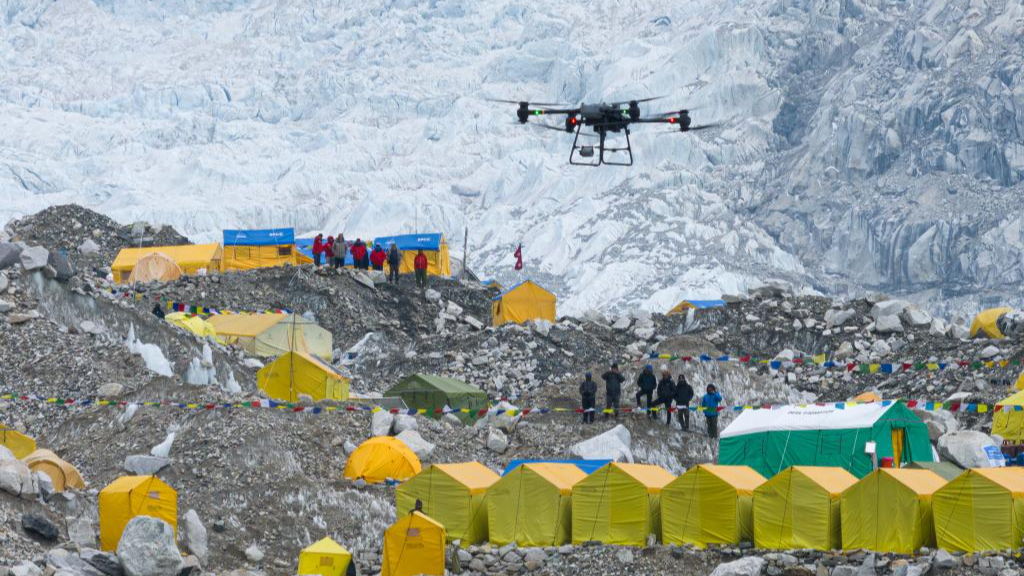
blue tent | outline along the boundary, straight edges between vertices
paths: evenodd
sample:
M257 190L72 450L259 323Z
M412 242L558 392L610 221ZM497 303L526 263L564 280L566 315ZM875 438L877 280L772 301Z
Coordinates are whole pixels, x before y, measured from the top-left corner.
M248 230L223 230L223 246L271 246L290 245L295 244L294 228L280 228L278 229Z
M588 475L603 466L611 462L611 460L535 460L526 459L522 460L512 460L502 473L502 477L506 475L516 467L522 464L541 463L549 463L572 464L576 466L582 471Z
M295 241L297 251L310 260L314 260L312 249L314 238L300 238ZM346 256L344 264L346 266L354 266L354 262L351 253L351 246L349 246L349 250L346 252Z
M428 234L417 234L393 236L376 238L373 244L380 244L385 250L393 243L397 244L400 251L414 250L421 250L436 251L441 248L442 234L438 233L430 233Z

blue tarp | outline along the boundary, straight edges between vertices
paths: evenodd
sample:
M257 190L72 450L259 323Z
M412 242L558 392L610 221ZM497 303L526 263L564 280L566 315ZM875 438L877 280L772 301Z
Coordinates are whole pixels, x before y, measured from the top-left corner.
M690 299L684 301L692 304L695 308L700 309L705 309L725 306L726 303L722 300L688 300Z
M296 250L303 255L311 260L314 260L312 249L314 238L301 238L295 240ZM354 266L354 262L351 253L351 246L346 254L344 265L347 266ZM328 263L324 262L325 266Z
M506 475L516 467L522 464L539 463L551 463L572 464L576 466L585 473L589 475L596 470L613 461L610 460L531 460L525 459L523 460L514 460L503 470L502 476Z
M223 230L223 246L231 246L235 245L244 246L259 246L290 245L295 243L294 228L280 228L278 229L248 230Z
M383 248L388 249L391 243L396 243L400 251L415 250L428 250L435 251L440 249L442 234L437 233L426 234L404 235L376 238L373 244L380 244Z

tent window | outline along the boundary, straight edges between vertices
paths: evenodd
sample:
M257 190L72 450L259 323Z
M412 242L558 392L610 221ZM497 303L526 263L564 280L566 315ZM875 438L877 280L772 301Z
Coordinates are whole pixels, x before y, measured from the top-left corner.
M332 566L334 565L333 558L329 557L321 557L320 560L320 566Z
M838 435L824 435L819 442L819 454L829 456L839 455L843 454L843 437Z
M156 491L152 491L148 493L148 498L156 500L160 500L160 493Z
M756 459L759 461L763 459L764 455L764 448L766 439L766 435L760 435L744 442L743 453L745 460Z
M278 247L278 255L281 256L289 256L293 253L290 246L280 246L282 247Z

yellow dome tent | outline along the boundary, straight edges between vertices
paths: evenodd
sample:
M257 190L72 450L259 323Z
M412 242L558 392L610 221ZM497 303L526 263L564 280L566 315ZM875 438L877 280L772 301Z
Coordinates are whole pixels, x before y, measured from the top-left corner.
M117 479L100 492L98 501L100 526L100 539L101 549L105 551L115 551L122 534L129 521L137 516L149 516L165 521L177 531L177 494L175 490L155 476L125 476Z
M257 382L259 389L265 392L269 397L280 401L295 402L299 400L299 395L308 395L313 401L328 400L342 401L349 398L349 379L336 372L333 368L314 356L301 351L297 351L284 354L257 372Z
M913 554L922 547L935 548L935 538L932 513L932 495L946 483L945 479L928 470L906 469L879 469L866 476L844 492L841 498L841 526L843 550L865 549L881 553Z
M322 576L345 576L348 566L352 559L351 553L329 537L326 537L302 550L299 555L297 574L307 576L317 575Z
M397 488L396 493L397 514L402 515L415 509L416 500L421 500L423 512L444 526L449 538L453 540L458 539L465 547L488 539L488 522L486 497L488 489L499 480L499 476L478 462L453 464L433 464Z
M5 447L19 460L24 458L36 451L37 447L35 440L30 437L15 430L4 427L0 424L0 445Z
M278 356L290 351L304 350L325 360L331 360L333 355L333 338L331 333L300 314L231 314L210 316L208 320L225 343L239 346L251 354L263 357Z
M489 489L487 500L489 542L498 547L514 542L522 547L560 546L571 540L571 498L573 486L588 476L574 464L560 463L526 463L515 467Z
M690 544L703 548L710 544L735 544L753 541L753 491L765 482L765 478L748 466L727 466L706 464L694 467L670 483L661 492L662 543L679 545Z
M59 457L50 450L38 449L23 459L24 463L34 472L41 472L50 477L55 492L63 492L67 489L84 490L86 486L77 468Z
M212 244L168 246L140 248L124 248L119 252L111 266L115 282L126 283L136 281L131 279L132 273L137 264L148 255L159 253L173 261L181 274L195 275L201 270L211 273L221 270L222 249L219 243ZM149 280L160 280L159 276Z
M948 551L969 553L1019 548L1024 534L1024 467L970 469L935 492L932 498L935 533L938 547Z
M140 258L135 264L128 278L128 283L143 282L167 282L176 280L183 275L182 270L172 258L161 252L152 252Z
M572 540L575 545L590 541L599 541L606 545L621 545L644 546L649 535L660 533L660 494L662 489L675 478L672 474L658 466L641 464L609 463L593 472L573 487L572 518Z
M445 549L447 537L445 527L435 520L419 512L414 511L401 517L385 531L384 538L382 568L382 576L404 576L427 575L445 576Z
M181 328L201 337L211 337L217 339L216 329L212 323L208 322L197 316L191 316L181 312L176 312L165 315L164 320L169 323L177 327Z
M421 463L419 459L407 445L399 439L388 436L378 436L363 442L348 458L344 472L345 477L351 479L361 479L371 484L383 482L387 479L404 481L421 472Z
M871 403L880 402L884 399L877 393L873 391L866 391L850 399L850 401L861 403Z
M1024 390L1024 372L1021 372L1021 373L1015 383L1014 388L1017 390Z
M777 549L804 549L829 550L842 548L841 532L840 494L855 484L858 479L841 467L830 467L792 466L779 473L756 489L754 493L754 531L755 543L758 548Z
M509 323L522 324L531 320L545 320L554 322L556 318L556 299L555 295L536 284L530 281L524 281L492 299L492 319L494 327Z
M1017 442L1024 441L1024 412L1016 408L1024 405L1024 389L998 402L993 415L992 434L1000 436L1005 440ZM1002 407L1010 407L1011 411L1004 411Z
M980 312L974 319L970 328L970 336L973 338L984 338L1001 339L1005 338L998 326L998 321L1001 316L1012 311L1012 308L1003 307L988 309Z

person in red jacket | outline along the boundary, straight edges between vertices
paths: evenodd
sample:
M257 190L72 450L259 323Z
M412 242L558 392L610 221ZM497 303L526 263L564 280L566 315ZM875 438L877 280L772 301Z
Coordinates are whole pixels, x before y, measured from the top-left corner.
M414 260L414 265L417 287L424 289L427 285L427 279L428 261L426 256L422 250L419 250Z
M335 240L333 236L328 236L326 243L324 245L324 264L327 268L331 267L334 256L334 252Z
M378 243L374 248L370 256L370 261L374 271L383 271L383 266L387 258L386 254L381 246Z
M322 234L318 234L314 239L312 248L314 263L316 268L320 267L324 251L323 236Z
M361 239L357 238L357 239L351 250L351 253L353 257L354 265L356 269L366 269L365 262L366 252L366 248Z

